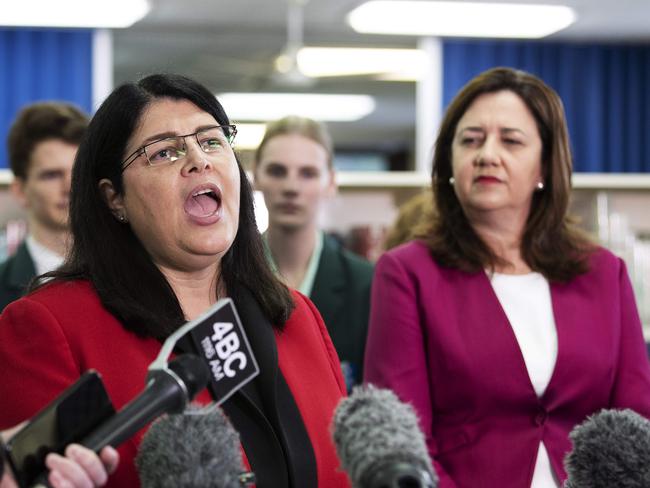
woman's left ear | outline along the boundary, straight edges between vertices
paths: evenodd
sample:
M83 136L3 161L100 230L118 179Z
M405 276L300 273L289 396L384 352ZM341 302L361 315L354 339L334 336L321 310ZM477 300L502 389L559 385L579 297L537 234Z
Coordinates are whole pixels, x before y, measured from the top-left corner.
M126 211L124 205L122 194L118 193L115 189L112 182L109 179L105 178L99 181L98 186L99 191L102 197L114 216L121 222L126 222L127 220Z

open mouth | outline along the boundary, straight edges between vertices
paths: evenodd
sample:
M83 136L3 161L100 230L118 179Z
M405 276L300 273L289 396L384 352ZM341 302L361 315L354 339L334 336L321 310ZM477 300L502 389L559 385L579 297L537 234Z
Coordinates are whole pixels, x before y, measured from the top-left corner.
M195 189L185 200L184 208L187 213L192 216L201 218L215 215L219 210L221 206L221 193L219 188L211 186Z

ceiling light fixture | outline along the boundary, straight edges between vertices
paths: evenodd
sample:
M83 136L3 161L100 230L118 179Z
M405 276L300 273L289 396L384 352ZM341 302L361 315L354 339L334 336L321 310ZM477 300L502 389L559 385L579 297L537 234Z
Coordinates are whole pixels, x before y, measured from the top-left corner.
M231 121L237 126L237 133L234 144L236 150L253 150L257 148L262 141L266 128L266 124L262 123L241 123L236 120Z
M300 71L309 77L320 77L374 75L382 76L386 79L395 79L416 81L421 78L426 67L426 53L417 49L350 48L344 47L336 48L324 47L303 47L297 54L297 61Z
M352 121L361 119L372 112L375 107L375 99L369 95L294 93L225 93L216 95L232 120L255 121L264 121L275 120L288 115L297 115L311 118L322 121Z
M347 21L356 32L367 33L425 36L447 36L505 38L541 38L563 29L573 23L576 18L575 12L569 7L557 5L460 2L395 0L372 0L361 5L348 14Z
M82 28L127 28L145 16L149 11L151 7L148 0L113 0L109 1L85 0L20 0L8 6L3 6L0 18L0 26L35 27Z

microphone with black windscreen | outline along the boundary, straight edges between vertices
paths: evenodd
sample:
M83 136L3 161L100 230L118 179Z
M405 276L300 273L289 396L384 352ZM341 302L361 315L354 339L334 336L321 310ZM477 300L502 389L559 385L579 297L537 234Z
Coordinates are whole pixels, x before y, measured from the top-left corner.
M196 354L203 359L210 373L208 385L214 403L221 404L259 374L259 367L232 299L226 298L220 300L199 317L183 325L166 339L157 357L148 368L152 372L164 368L172 351Z
M332 430L334 444L343 469L347 472L355 488L436 488L438 483L416 415L412 407L401 402L392 391L371 386L355 388L350 396L341 401L335 411Z
M83 445L97 452L107 445L116 447L129 438L151 421L164 413L181 413L197 393L205 388L210 378L210 374L206 365L202 359L192 354L183 354L170 361L166 368L156 370L150 377L144 391L80 442Z
M650 488L650 421L629 409L623 410L603 410L591 416L581 424L575 427L569 435L574 448L566 457L564 462L568 477L564 488Z
M115 447L130 437L149 422L164 413L180 413L197 393L208 386L216 403L223 402L260 372L232 299L222 299L197 318L184 324L166 339L154 361L149 365L148 381L146 390L120 412L83 440L82 444L96 451L109 444ZM188 340L192 345L191 350L172 361L168 360L173 351L178 350L178 342Z
M221 488L239 488L254 480L251 473L246 473L242 461L239 436L219 408L214 405L202 410L188 410L181 414L163 417L153 423L143 438L135 462L140 478L142 488L196 488L200 487Z

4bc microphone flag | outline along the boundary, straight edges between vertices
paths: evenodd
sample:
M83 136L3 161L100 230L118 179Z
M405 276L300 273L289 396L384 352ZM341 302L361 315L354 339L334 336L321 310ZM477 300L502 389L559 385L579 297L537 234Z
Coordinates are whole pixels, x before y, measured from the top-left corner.
M196 353L204 359L208 365L211 372L211 380L208 386L217 405L221 404L245 384L259 374L259 367L256 361L237 312L231 299L225 299L220 301L210 312L208 316L203 318L197 326L192 328L190 334Z
M239 389L259 374L259 368L232 299L226 298L220 300L201 316L185 324L166 339L157 357L149 367L149 375L155 375L158 370L165 369L170 355L180 341L186 345L181 350L195 354L203 359L211 372L208 385L215 403L220 405Z

